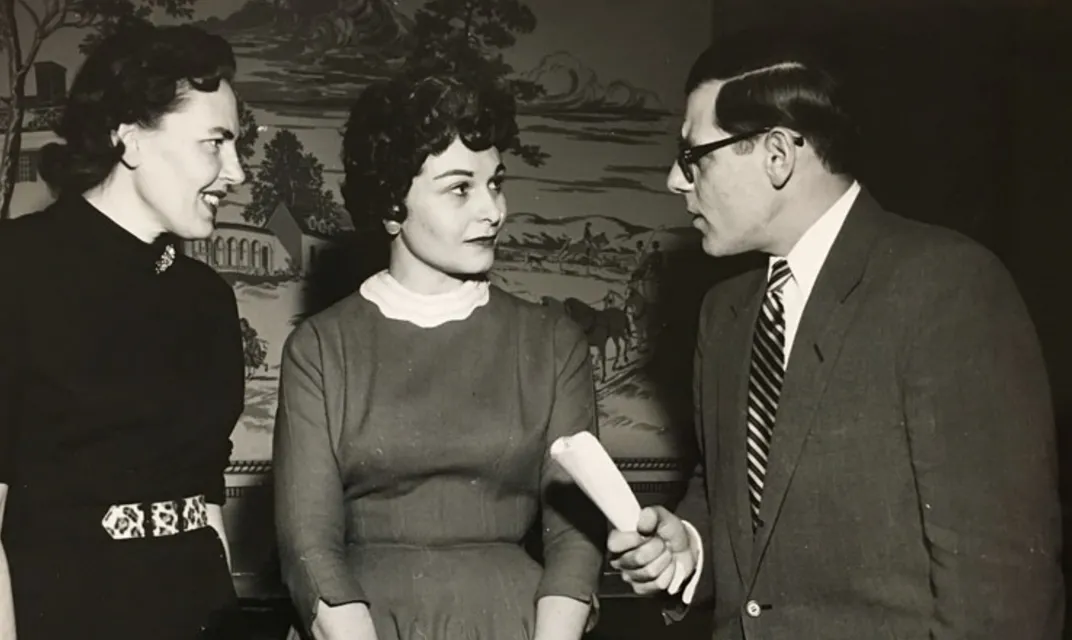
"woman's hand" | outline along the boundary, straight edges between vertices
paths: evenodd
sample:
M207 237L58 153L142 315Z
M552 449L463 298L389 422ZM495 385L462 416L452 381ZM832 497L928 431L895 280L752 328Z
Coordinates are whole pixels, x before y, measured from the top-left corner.
M312 628L312 632L315 640L378 640L369 608L367 604L359 602L349 603L333 606L319 600Z

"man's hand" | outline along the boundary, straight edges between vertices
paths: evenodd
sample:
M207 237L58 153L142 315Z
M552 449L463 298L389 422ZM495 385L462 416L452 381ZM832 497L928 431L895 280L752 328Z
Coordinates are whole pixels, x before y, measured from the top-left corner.
M608 549L612 555L611 567L621 571L624 582L631 584L635 593L645 595L663 591L675 594L696 569L696 550L691 548L690 537L682 520L661 506L646 507L641 511L636 533L611 530L608 539Z

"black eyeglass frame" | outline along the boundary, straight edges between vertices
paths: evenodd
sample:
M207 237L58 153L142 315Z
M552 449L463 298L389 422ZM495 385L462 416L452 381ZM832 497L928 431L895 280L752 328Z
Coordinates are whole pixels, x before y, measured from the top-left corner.
M684 177L690 184L694 183L695 178L692 168L703 157L719 149L756 136L767 133L775 127L766 127L739 134L733 135L723 139L689 147L682 146L679 150L677 158L677 163ZM804 138L800 136L794 136L793 141L798 146L803 146Z

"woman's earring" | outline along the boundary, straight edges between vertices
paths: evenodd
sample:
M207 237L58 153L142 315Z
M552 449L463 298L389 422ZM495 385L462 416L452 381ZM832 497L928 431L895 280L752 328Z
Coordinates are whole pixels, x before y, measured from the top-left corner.
M385 220L384 225L386 231L389 235L394 236L399 234L401 230L401 224L394 220Z

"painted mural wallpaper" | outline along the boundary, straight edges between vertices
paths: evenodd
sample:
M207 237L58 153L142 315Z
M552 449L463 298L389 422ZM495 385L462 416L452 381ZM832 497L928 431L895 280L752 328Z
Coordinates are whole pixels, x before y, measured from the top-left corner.
M656 461L681 458L677 433L691 428L687 374L691 349L687 318L696 311L704 262L694 260L699 241L679 198L665 191L665 175L675 154L684 79L690 61L709 39L711 6L707 0L142 0L0 0L4 57L15 63L0 73L4 143L0 168L0 216L18 216L39 208L49 196L36 171L36 150L52 139L49 129L86 45L124 21L190 22L228 38L240 59L236 88L243 101L241 151L250 178L220 211L218 230L210 240L185 243L185 253L211 265L232 284L240 304L246 356L247 406L234 437L233 473L257 473L268 468L282 342L300 319L358 287L363 252L341 203L340 131L350 103L365 84L407 64L429 64L492 77L508 84L519 102L520 143L506 157L510 215L492 279L504 289L530 300L561 307L583 327L589 340L600 405L603 442L628 471L662 468Z

